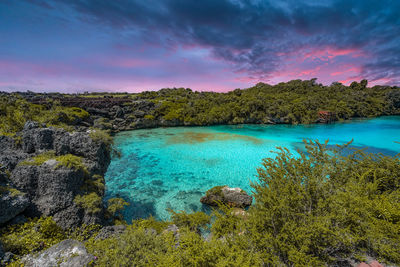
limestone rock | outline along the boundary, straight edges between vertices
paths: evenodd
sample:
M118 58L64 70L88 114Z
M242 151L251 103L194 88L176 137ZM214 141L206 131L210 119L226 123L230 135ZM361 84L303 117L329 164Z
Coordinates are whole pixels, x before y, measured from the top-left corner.
M82 243L75 240L68 239L61 242L40 253L36 255L31 254L24 257L21 261L26 267L35 267L39 266L44 267L62 266L69 267L77 267L86 266L96 258L93 255L89 254L86 249Z
M6 223L7 222L12 219L16 216L21 213L28 207L29 203L29 201L25 194L11 191L9 191L7 187L2 187L0 190L5 190L2 192L0 191L0 224Z
M126 226L124 225L114 225L112 226L107 226L102 228L97 235L95 239L99 239L103 240L112 237L114 237L121 234L126 230Z
M241 207L241 208L250 206L252 202L252 196L248 195L245 191L240 188L233 188L226 186L217 186L207 191L205 196L203 196L200 200L201 203L206 204L212 206L218 206L218 202L234 207Z

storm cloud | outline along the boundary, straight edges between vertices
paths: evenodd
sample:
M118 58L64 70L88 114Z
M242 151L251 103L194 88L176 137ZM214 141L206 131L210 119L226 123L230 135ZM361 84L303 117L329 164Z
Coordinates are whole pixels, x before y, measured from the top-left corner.
M0 43L0 61L16 64L21 61L29 71L30 65L34 66L30 78L39 71L51 77L51 65L59 62L64 68L54 68L54 76L61 73L65 81L72 77L96 88L96 81L103 79L111 88L116 80L124 81L118 88L148 89L163 85L168 86L173 84L211 90L215 87L225 89L248 85L260 81L275 83L292 79L307 79L316 77L324 83L339 81L345 83L366 78L372 83L400 85L400 1L381 0L269 1L215 0L190 1L184 0L145 1L129 0L110 1L88 0L59 0L55 1L35 0L15 2L6 0L0 3L0 15L4 13L3 24L14 26L9 29L0 26L0 34L12 38ZM11 48L11 41L20 42L23 36L34 40L29 52L44 56L40 58L27 54L21 56L15 50L26 50L27 44L18 44ZM15 17L27 15L26 8L35 11L23 20ZM39 32L36 39L33 33L35 29ZM21 26L29 22L32 24L26 28ZM205 84L204 79L214 82ZM13 29L21 32L14 34Z

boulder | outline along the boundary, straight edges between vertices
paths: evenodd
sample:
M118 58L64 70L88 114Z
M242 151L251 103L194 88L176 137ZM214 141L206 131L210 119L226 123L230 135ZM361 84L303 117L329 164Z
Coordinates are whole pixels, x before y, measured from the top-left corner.
M22 258L21 263L26 267L35 267L39 266L44 267L62 266L75 267L87 266L91 262L95 260L94 256L88 253L85 247L82 243L75 240L68 239L61 242L40 253L36 255L30 254Z
M0 189L0 224L5 223L12 219L24 211L29 205L29 200L26 195L10 187L2 186Z
M240 188L233 188L226 186L217 186L207 191L205 196L203 196L200 200L201 203L206 204L212 206L218 206L219 201L223 204L233 207L238 207L242 208L250 206L252 202L252 196L248 195L245 191Z
M99 239L103 240L108 238L117 236L121 234L126 230L126 226L124 225L114 225L112 226L107 226L102 228L97 235L95 239Z

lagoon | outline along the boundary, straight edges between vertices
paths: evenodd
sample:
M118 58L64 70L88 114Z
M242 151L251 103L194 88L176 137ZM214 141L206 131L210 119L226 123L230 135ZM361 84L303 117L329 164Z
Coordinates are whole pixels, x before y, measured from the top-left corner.
M122 132L114 137L115 146L121 153L121 157L114 157L105 176L106 182L106 198L117 197L122 197L130 203L129 207L125 209L124 215L128 223L131 219L146 218L151 215L160 220L170 219L167 209L182 210L189 212L207 209L198 201L204 192L216 185L228 185L232 187L239 187L251 193L250 181L257 182L257 168L261 166L262 158L273 157L277 146L286 147L296 154L295 150L304 148L302 139L317 139L322 142L329 139L329 145L342 144L354 139L352 146L358 148L364 148L370 152L394 155L400 152L400 144L394 143L400 140L400 116L389 116L371 119L361 119L331 124L297 125L224 125L201 127L183 127L146 129Z

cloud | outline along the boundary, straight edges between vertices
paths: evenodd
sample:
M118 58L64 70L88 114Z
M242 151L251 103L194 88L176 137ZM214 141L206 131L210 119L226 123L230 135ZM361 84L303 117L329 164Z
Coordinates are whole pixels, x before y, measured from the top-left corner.
M26 31L17 39L10 38L3 40L9 48L0 50L0 60L11 56L20 57L22 51L25 58L16 58L36 64L42 59L44 67L62 61L67 72L74 63L77 69L87 72L91 76L100 76L126 79L130 76L138 80L144 74L144 79L172 77L189 81L188 77L194 78L197 72L199 80L209 77L220 77L230 71L229 79L247 83L260 81L275 82L290 79L318 77L324 83L340 80L367 78L371 81L400 85L400 1L384 0L325 0L317 1L295 0L276 1L268 0L145 0L121 0L117 1L101 0L24 0L17 3L5 1L10 5L9 9L16 13L20 10L33 10L29 15L40 17L40 23L23 21L12 26L11 17L4 21L11 31ZM20 43L28 34L31 47L13 48L13 43ZM3 11L0 2L0 18ZM5 32L0 27L0 34ZM40 59L34 57L36 52Z
M362 76L369 76L373 79L387 78L395 81L400 71L398 48L400 44L400 18L398 14L400 7L400 1L390 1L358 0L352 1L342 0L322 1L318 4L310 4L306 1L284 1L278 5L275 1L249 1L213 0L191 1L184 0L146 1L127 0L115 1L80 0L72 1L66 0L61 2L74 8L80 15L81 19L91 23L106 25L121 31L138 33L145 42L171 47L178 45L201 45L209 48L216 59L223 60L231 64L234 71L247 73L260 79L266 79L285 65L286 57L278 54L288 55L307 48L311 50L305 57L314 60L328 61L337 56L351 57L368 55L375 59L373 63L361 62L359 67L364 69ZM383 45L387 49L380 49Z

